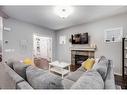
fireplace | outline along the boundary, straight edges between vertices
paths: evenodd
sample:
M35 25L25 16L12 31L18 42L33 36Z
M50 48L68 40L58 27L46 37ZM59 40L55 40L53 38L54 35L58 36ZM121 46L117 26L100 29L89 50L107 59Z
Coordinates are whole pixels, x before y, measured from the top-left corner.
M83 62L89 58L94 58L94 54L95 50L71 50L71 64L72 62L71 67L71 71L74 71L78 69L82 64L82 62Z
M82 63L83 62L88 59L88 56L84 55L75 55L75 64L79 65L80 67Z

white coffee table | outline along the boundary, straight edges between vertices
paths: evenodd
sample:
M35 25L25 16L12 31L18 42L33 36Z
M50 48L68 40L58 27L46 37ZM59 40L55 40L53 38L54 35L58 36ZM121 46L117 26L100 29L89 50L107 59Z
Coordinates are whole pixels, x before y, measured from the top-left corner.
M55 61L51 63L49 63L49 71L51 72L52 71L62 75L62 79L64 76L64 75L68 74L70 71L70 66L71 64L63 62ZM66 68L67 68L67 69L66 70Z

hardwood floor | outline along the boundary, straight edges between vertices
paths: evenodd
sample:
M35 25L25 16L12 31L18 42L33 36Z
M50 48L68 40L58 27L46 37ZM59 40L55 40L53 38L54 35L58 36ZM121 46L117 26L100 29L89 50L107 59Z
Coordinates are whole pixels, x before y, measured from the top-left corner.
M123 80L123 77L118 75L114 75L115 79L115 83L116 85L120 85L122 89L127 89L127 75Z

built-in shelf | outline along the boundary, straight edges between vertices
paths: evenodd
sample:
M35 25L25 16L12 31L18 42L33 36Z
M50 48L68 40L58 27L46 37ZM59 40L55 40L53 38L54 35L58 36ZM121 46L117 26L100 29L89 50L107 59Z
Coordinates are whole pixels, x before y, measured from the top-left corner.
M127 61L126 63L127 57L127 48L126 44L127 42L127 38L122 38L122 75L125 80L125 76L127 75Z

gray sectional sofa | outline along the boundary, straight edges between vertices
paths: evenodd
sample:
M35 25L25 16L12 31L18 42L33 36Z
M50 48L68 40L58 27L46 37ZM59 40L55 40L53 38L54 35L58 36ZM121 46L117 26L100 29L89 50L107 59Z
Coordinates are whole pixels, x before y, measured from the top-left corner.
M62 81L61 77L58 76L42 69L40 69L36 67L28 65L22 64L24 63L16 62L8 62L10 63L5 64L7 63L1 64L3 68L3 75L2 73L3 77L1 78L0 79L0 88L3 89L62 89L63 87L62 83L60 82ZM0 74L1 76L1 72Z
M29 84L28 82L27 82L19 75L10 67L5 63L3 64L1 64L1 68L0 68L2 72L0 72L0 76L2 76L0 79L0 88L3 89L21 89L19 88L28 89L32 89L32 88Z
M113 65L111 60L107 60L104 56L102 56L97 64L93 66L92 70L88 71L85 70L82 66L77 70L74 72L68 73L70 74L66 76L62 81L64 89L116 89L115 84L114 78Z
M1 65L0 68L0 76L2 76L0 79L0 88L3 89L115 89L115 86L113 69L111 61L108 60L104 57L99 58L101 59L99 63L98 61L98 64L93 66L92 70L88 71L85 70L82 66L77 70L74 72L72 72L63 79L57 75L54 74L42 69L40 69L36 67L28 65L24 65L23 63L15 62L9 62L2 64L0 64Z

